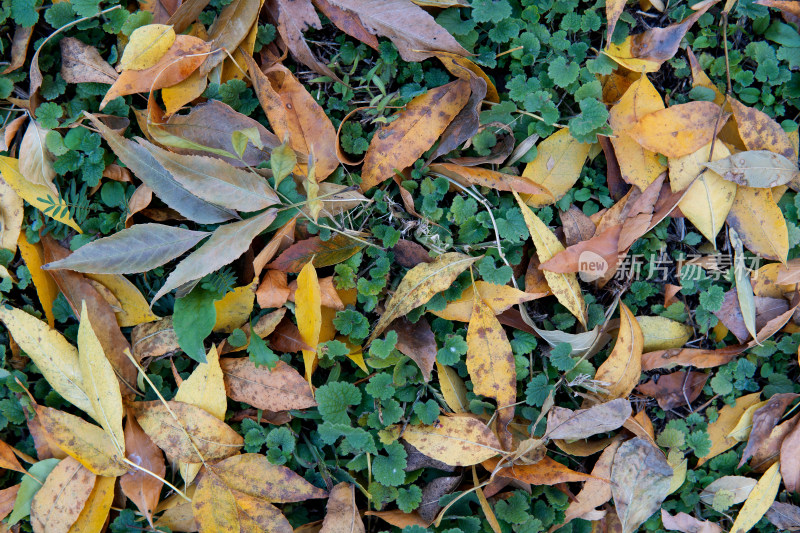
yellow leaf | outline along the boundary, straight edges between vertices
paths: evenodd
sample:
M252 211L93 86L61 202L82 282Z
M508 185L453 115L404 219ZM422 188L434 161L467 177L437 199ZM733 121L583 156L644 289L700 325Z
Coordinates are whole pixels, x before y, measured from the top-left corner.
M192 500L192 508L196 522L199 526L200 533L209 533L228 532L237 533L241 532L235 496L213 471L205 475L199 484Z
M639 79L633 82L616 105L609 110L609 124L616 134L631 128L646 115L666 108L661 97L646 75L643 74Z
M632 40L634 36L632 35L627 37L623 43L617 45L609 41L608 48L603 52L614 61L628 70L635 72L643 72L648 73L657 72L660 68L662 62L636 58L632 50Z
M19 309L0 306L0 318L6 326L14 340L27 355L32 359L36 366L54 390L70 403L97 419L92 403L85 390L80 368L78 352L60 333L38 319Z
M242 80L247 78L246 67L246 63L244 57L245 54L252 58L256 42L258 31L258 20L256 19L253 23L247 35L232 54L232 57L228 57L223 61L221 75L221 83L225 83L233 79L237 79ZM258 12L264 4L264 0L260 0Z
M797 151L789 136L779 123L765 113L756 109L745 106L735 99L730 99L730 103L739 134L747 150L767 150L782 155L791 161L796 162L798 156Z
M690 187L681 201L679 205L683 213L707 239L713 243L724 222L733 204L737 188L735 183L725 180L712 171L705 169L703 165L708 162L712 143L710 142L693 153L680 157L669 159L670 183L672 191L676 192ZM730 156L730 150L718 140L714 144L713 162Z
M173 400L194 405L203 409L213 415L220 420L224 420L227 407L227 399L223 375L216 346L212 346L206 357L206 363L200 363L188 378L181 383ZM179 466L180 472L186 483L190 484L199 471L202 465L197 463L191 464L182 462Z
M699 459L698 466L733 447L738 441L728 438L728 434L734 428L744 412L751 406L759 402L760 393L759 392L739 397L733 406L727 405L720 410L717 420L709 425L707 431L712 443L711 449L709 453Z
M565 195L572 187L576 183L591 148L590 144L580 143L570 135L568 128L563 128L548 137L537 145L537 157L526 165L523 175L536 184L544 188L552 194L539 194L525 195L525 201L528 205L539 207L552 204Z
M562 274L549 271L543 271L547 283L560 303L565 307L586 327L586 304L575 274L571 273ZM519 196L514 192L515 197L523 214L525 222L535 246L540 263L543 263L565 249L552 231L524 204Z
M500 427L504 429L513 417L514 407L502 409L516 402L516 366L510 343L502 326L491 309L478 294L475 299L473 312L470 320L466 339L467 343L466 365L473 385L473 393L495 399L498 407L498 420Z
M693 334L693 329L687 325L664 317L656 316L637 316L636 319L641 329L643 337L643 352L648 352L683 347Z
M688 468L688 459L685 459L682 453L672 449L668 455L667 461L673 470L673 474L668 492L668 494L672 494L680 488L685 481Z
M308 262L302 269L297 279L298 287L295 296L295 310L299 332L303 341L314 350L302 350L306 377L307 381L311 384L311 377L316 365L316 350L319 340L322 322L321 301L321 292L316 271L312 263Z
M55 444L68 455L74 458L96 475L116 477L124 474L128 469L123 458L107 433L101 428L85 421L73 415L47 407L37 406L36 412L39 419L48 436L48 441Z
M89 499L97 477L72 458L66 458L59 463L46 478L43 484L32 500L30 511L31 525L35 533L67 533L71 525L75 523Z
M85 300L82 303L78 337L79 362L84 386L90 400L98 421L114 442L120 452L120 456L124 454L125 444L122 422L123 416L123 409L122 398L117 377L103 350L103 348L94 331L88 315Z
M175 85L163 88L161 93L166 109L166 115L169 116L179 111L182 107L200 97L207 87L207 75L198 70L194 72L187 78Z
M609 384L603 385L607 392L603 394L605 400L627 397L636 386L641 375L641 357L644 343L642 331L636 319L625 304L620 301L620 329L615 346L608 358L598 369L595 376L595 380Z
M23 201L10 185L0 178L0 224L0 247L15 253L18 239L21 235L21 229L24 215L23 208Z
M712 142L708 143L696 151L684 156L669 159L669 180L671 189L674 193L683 190L690 185L705 168L704 164L710 161L715 161L729 157L731 153L724 143L718 140L713 143L714 147L714 151L713 158L710 158L710 154Z
M425 425L407 426L401 437L423 454L451 466L468 466L480 463L502 452L499 442L494 434L484 423L470 415L442 416L438 422L432 425ZM399 431L400 427L394 427Z
M730 439L738 442L742 442L748 440L750 433L752 429L753 419L756 410L766 405L769 401L765 400L749 406L745 410L740 417L733 429L726 435L726 439Z
M664 154L668 157L680 157L696 151L710 142L714 137L716 131L724 125L729 115L721 112L721 108L712 102L700 101L696 101L677 105L642 116L628 131L629 135L645 148L652 151Z
M116 478L110 477L98 476L89 498L75 523L69 528L69 533L97 533L102 531L111 508L114 497L114 489Z
M733 204L726 220L737 232L741 238L745 247L755 254L759 255L763 258L786 262L789 246L788 229L782 213L774 199L772 189L760 189L743 186L738 186Z
M430 50L430 53L437 57L451 74L461 79L469 79L469 75L464 72L466 70L471 72L485 81L487 85L486 100L492 102L499 103L500 101L498 92L493 82L485 72L471 60L463 56L450 52Z
M475 282L474 289L471 284L462 293L458 299L448 302L447 306L441 311L429 311L433 314L446 320L454 320L464 322L469 322L474 306L476 289L485 303L495 315L499 314L517 304L535 299L541 295L527 293L506 285L500 285L480 280Z
M50 327L54 327L55 319L53 312L53 303L59 292L60 292L52 276L41 268L45 261L42 246L40 242L33 244L29 243L24 232L20 232L18 244L22 258L28 268L35 286L38 298L46 316Z
M465 413L469 412L466 387L456 370L450 367L442 365L436 360L437 373L441 392L448 406L454 413Z
M361 190L364 191L394 176L395 169L402 170L411 165L432 145L466 104L470 94L470 85L468 81L460 79L445 85L429 90L425 93L412 99L401 112L397 113L397 118L373 135L363 165Z
M365 344L370 344L393 320L428 302L434 295L448 288L459 275L478 259L454 252L449 252L441 255L430 263L420 263L408 271L392 296L385 305L385 310Z
M730 529L731 533L745 533L751 529L765 514L775 500L778 492L781 481L780 468L780 462L775 462L761 477L743 505L736 518L733 525Z
M79 233L83 233L75 221L70 217L68 205L47 187L43 185L31 183L24 178L19 170L19 160L4 156L0 156L0 172L4 181L13 188L16 193L35 208L50 217L75 229Z
M662 163L658 154L641 146L625 132L610 138L620 167L621 176L625 182L637 186L642 191L668 168Z
M219 332L229 333L245 324L253 310L255 299L255 291L259 281L257 279L247 286L238 287L214 303L216 311L216 322L212 331Z
M144 323L156 321L160 318L152 312L148 303L137 287L124 276L117 274L101 274L85 273L84 276L99 283L111 292L121 306L122 311L114 311L119 327L132 327Z
M173 44L177 38L172 26L161 24L149 24L138 28L131 33L128 43L124 50L117 69L118 71L127 70L143 70L155 65Z

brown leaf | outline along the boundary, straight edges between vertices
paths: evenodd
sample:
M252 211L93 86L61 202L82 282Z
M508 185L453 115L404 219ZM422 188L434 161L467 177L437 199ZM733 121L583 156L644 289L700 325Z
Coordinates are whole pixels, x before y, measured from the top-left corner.
M33 34L33 26L29 27L17 26L14 33L11 44L11 60L4 70L0 74L5 75L18 69L24 65L30 41Z
M296 215L279 229L275 233L269 242L253 260L254 277L258 277L267 263L271 261L276 254L284 250L294 243L296 222L298 217Z
M431 263L433 259L425 248L416 242L404 239L400 239L392 249L395 256L395 261L403 267L408 268L412 268L421 263Z
M667 369L677 366L693 366L699 368L711 368L727 364L737 355L747 349L747 345L733 345L718 349L707 349L681 348L653 351L642 355L642 371L649 371L662 368Z
M437 163L430 166L431 170L445 175L466 186L473 185L485 186L496 190L507 191L514 190L521 194L552 195L543 187L524 177L504 173L484 168L463 166L450 163Z
M231 399L245 403L257 408L272 411L300 410L316 406L310 386L300 374L292 367L282 362L278 362L272 371L265 367L257 367L247 358L224 358L220 360L227 394Z
M299 273L305 264L313 259L315 268L321 268L334 265L344 261L354 255L366 245L359 240L338 233L328 240L323 242L319 237L313 237L299 241L289 247L266 267L290 273ZM364 236L358 235L362 241Z
M782 502L773 502L766 514L766 518L779 530L796 531L800 530L800 507ZM760 0L756 3L764 4L767 0ZM796 2L781 2L787 4ZM797 12L800 13L800 8Z
M582 489L568 507L565 514L565 524L592 511L612 498L611 485L605 480L610 479L613 459L622 442L618 439L604 449L591 471L592 477L586 481Z
M422 488L422 497L421 502L417 511L421 519L429 524L433 522L438 514L442 507L439 502L441 497L454 491L460 482L462 477L458 476L444 476L433 479Z
M555 485L561 483L584 481L593 478L590 474L583 473L572 470L545 455L541 460L533 464L515 465L502 468L496 472L496 476L507 477L535 485ZM488 459L483 464L486 468L493 471L500 459Z
M24 474L25 470L19 462L12 447L3 441L0 441L0 468L4 469L13 470Z
M275 350L282 353L294 353L303 350L313 350L314 348L308 346L303 340L297 327L288 316L285 316L270 336L270 347Z
M443 51L465 56L470 54L455 40L453 36L437 23L432 16L409 0L328 0L333 4L358 16L365 28L374 34L389 38L396 46L402 58L406 61L418 62L432 56L434 51Z
M289 145L294 151L307 156L313 154L317 181L324 181L339 165L336 149L336 130L323 109L286 67L280 64L274 64L263 73L253 59L246 55L245 59L259 100L276 135L282 139L288 139ZM302 4L302 2L290 2L289 4Z
M13 509L17 496L17 494L20 488L20 484L17 484L0 490L0 520L4 519Z
M662 452L644 439L635 438L622 444L615 455L611 472L612 492L614 502L622 527L622 533L632 533L655 512L659 509L668 492L673 472Z
M610 270L615 271L619 249L619 238L623 227L618 225L610 227L588 239L573 244L541 264L539 268L545 271L561 273L568 273L581 272L585 281L592 281L606 275Z
M785 437L780 446L780 455L781 463L780 470L786 489L791 492L797 492L800 487L800 452L800 430L798 425L795 425L791 432Z
M91 82L113 85L119 75L102 57L97 49L73 37L66 37L59 42L61 49L61 75L66 82L75 84Z
M800 419L800 413L774 427L766 438L761 443L753 454L749 464L750 468L755 472L763 473L779 459L781 447L784 440L794 429Z
M265 7L275 22L282 39L295 59L320 75L327 76L340 83L346 85L333 71L315 57L303 36L303 32L310 28L322 29L321 22L310 0L268 0Z
M341 30L352 37L377 50L379 45L377 38L362 25L360 19L357 14L349 12L333 4L328 0L312 0L315 6L332 22Z
M157 129L162 130L169 134L203 146L226 151L233 154L237 153L231 141L233 132L253 128L258 130L264 151L249 143L246 147L241 160L225 157L220 158L236 167L256 167L262 162L268 160L268 151L280 145L281 141L256 120L237 112L227 105L217 100L210 100L205 103L194 106L187 115L172 115L168 121L156 123ZM171 150L182 154L209 155L208 152L176 147ZM148 131L146 123L142 130Z
M686 371L679 371L660 376L638 386L636 390L645 395L655 398L662 409L668 410L683 406L689 405L698 398L710 375L705 373Z
M585 215L581 209L573 205L566 211L561 211L560 216L567 246L571 246L579 242L588 240L594 236L596 227L589 217Z
M393 176L395 170L402 170L411 165L433 144L468 101L470 90L470 83L461 79L433 89L411 100L404 110L397 114L397 118L374 134L366 155L362 172L361 190L365 191ZM384 0L384 2L393 2L397 0Z
M364 533L365 527L355 501L355 486L349 483L344 482L337 485L331 490L326 510L326 515L319 533Z
M396 331L398 338L396 349L413 360L420 369L426 382L430 380L432 370L435 362L438 349L434 335L427 321L423 316L412 324L406 317L401 317L393 322L387 329Z
M287 273L277 270L267 270L256 291L256 297L259 305L262 309L267 308L279 308L283 306L289 298L290 294L290 290L287 283Z
M321 297L321 306L337 310L343 310L345 306L340 297L333 283L333 276L329 276L324 278L319 278L318 282L319 282ZM298 285L297 280L293 280L288 286L289 292L289 301L295 302L295 295ZM275 308L280 306L271 306Z
M123 398L130 398L136 390L136 380L139 372L124 353L131 348L117 323L116 315L111 307L97 290L83 275L67 270L51 270L50 274L69 303L75 317L79 316L82 302L86 303L89 319L106 355L111 363L120 381ZM69 256L71 252L62 247L48 234L41 237L45 261L49 263Z
M453 66L458 69L454 75L469 82L470 86L470 97L466 104L447 127L442 134L438 145L427 160L432 161L450 152L475 135L481 127L479 117L481 107L487 93L487 82L482 78L466 68Z
M665 529L680 531L684 533L722 533L722 528L718 525L712 522L700 520L686 513L680 512L673 516L666 511L662 509L661 514L662 522Z
M130 461L163 478L167 474L163 456L161 451L140 427L134 416L128 415L125 432L125 442L126 456ZM158 504L163 483L162 481L140 470L133 469L120 477L120 487L125 496L132 500L151 525L154 510Z
M630 402L624 399L616 399L608 402L599 404L587 409L573 411L569 409L555 406L549 411L547 418L547 429L545 435L551 439L583 439L600 433L604 433L621 427L632 414Z

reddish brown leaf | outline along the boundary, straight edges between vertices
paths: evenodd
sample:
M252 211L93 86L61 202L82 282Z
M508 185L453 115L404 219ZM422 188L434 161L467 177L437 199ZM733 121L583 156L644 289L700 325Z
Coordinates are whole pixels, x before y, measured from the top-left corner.
M165 462L161 451L141 428L135 417L128 414L125 432L125 448L127 458L132 462L164 478L166 471ZM163 482L139 470L133 469L120 477L120 488L125 495L132 500L151 525L153 513L158 503Z
M648 371L663 368L667 369L677 366L693 366L699 368L711 368L727 364L737 355L747 349L747 345L734 345L715 350L711 349L679 348L649 352L642 355L642 371Z
M660 376L638 386L637 390L643 394L655 398L661 408L667 410L682 406L689 405L698 398L710 374L687 371L680 371Z
M411 323L404 316L392 322L387 330L395 330L398 336L396 347L399 351L413 360L421 370L426 382L430 380L431 374L438 351L434 335L426 319L422 317L415 323Z
M739 466L740 467L752 456L761 445L763 441L767 438L782 416L788 405L800 395L792 393L780 393L774 395L766 404L758 409L753 413L752 426L746 447L742 454Z
M266 267L290 273L299 273L305 264L313 259L316 268L334 265L344 261L362 249L365 245L362 241L365 236L359 235L360 240L353 239L345 235L336 233L331 239L324 241L318 237L313 237L297 242L288 248L271 263Z
M272 370L264 366L257 367L247 358L223 358L220 362L223 374L227 394L231 399L249 404L259 409L264 409L272 411L286 411L294 409L305 409L316 406L309 384L298 371L285 363L279 361Z
M304 343L297 327L288 316L285 316L269 338L271 348L279 352L286 353L294 353L303 350L308 350L313 351L313 348Z
M256 291L256 297L258 304L262 309L267 308L278 308L283 306L289 298L290 292L287 282L287 273L277 270L267 270L264 275Z

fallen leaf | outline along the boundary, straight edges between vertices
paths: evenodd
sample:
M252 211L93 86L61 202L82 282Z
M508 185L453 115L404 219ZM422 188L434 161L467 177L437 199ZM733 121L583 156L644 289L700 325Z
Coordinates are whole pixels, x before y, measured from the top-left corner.
M19 171L26 180L35 186L43 186L47 188L57 197L58 191L53 183L56 173L53 167L55 156L47 149L45 138L49 132L34 120L30 121L19 147Z
M171 26L160 24L148 24L135 29L130 35L128 43L124 50L116 71L129 70L143 70L152 66L166 53L176 40L176 34Z
M467 345L466 366L473 384L473 392L497 400L498 426L506 432L506 427L513 417L514 411L512 406L516 401L516 364L510 343L502 326L491 309L482 298L477 289L473 289L476 293L472 315L470 319L466 339ZM510 433L502 435L501 440L506 447L510 446Z
M388 330L397 332L398 338L395 348L413 360L420 369L426 382L430 380L431 375L438 349L434 334L426 319L422 317L413 323L404 317L400 317L389 326Z
M0 318L16 342L31 359L53 389L67 401L96 419L99 418L86 391L80 369L78 350L74 347L57 331L38 319L19 309L0 306Z
M642 371L649 371L662 368L669 369L679 366L694 366L698 368L711 368L723 365L729 362L737 355L747 349L747 345L733 345L718 349L705 349L679 348L655 351L642 354Z
M65 37L59 41L61 52L61 76L68 83L78 84L90 82L112 85L118 76L114 69L104 60L96 48L73 37Z
M750 151L742 152L714 162L704 164L725 179L737 184L757 188L770 188L787 184L799 177L796 164L782 155L765 150Z
M677 407L688 406L698 398L710 375L705 373L686 371L679 371L664 375L637 386L636 390L645 395L656 399L660 407L666 411Z
M562 483L585 481L591 479L593 475L575 471L554 460L546 456L534 464L506 466L496 471L495 475L515 479L524 483L529 483L533 485L546 485L550 486ZM500 459L491 459L484 462L484 466L494 471Z
M21 231L24 216L23 205L23 200L8 183L0 179L0 222L3 226L0 230L0 247L15 253L17 246L17 241L26 239Z
M500 172L480 167L470 167L447 163L436 163L429 166L430 170L447 176L466 186L473 185L485 186L496 190L507 191L516 191L521 194L535 195L539 197L551 196L548 190L528 178Z
M694 331L690 326L664 317L656 316L637 316L636 319L641 329L643 337L643 352L649 353L649 352L679 348L685 345L693 335ZM644 356L643 358L643 368L644 366Z
M319 279L320 293L320 301L322 306L339 311L345 309L345 305L342 301L334 285L333 276L329 276L324 278ZM296 279L288 285L289 295L288 300L294 303L298 284ZM284 275L286 273L279 273Z
M436 360L437 374L441 392L449 408L456 413L468 413L468 403L466 398L467 392L466 386L456 370L450 367L442 365Z
M742 140L747 150L760 151L769 151L780 155L791 161L796 161L798 156L797 151L783 128L777 122L764 112L745 106L733 98L729 98L730 104L737 127Z
M10 157L0 156L0 174L4 182L11 187L16 194L44 214L74 229L79 233L83 232L71 216L69 207L63 199L52 191L50 187L29 182L21 172L19 160Z
M119 449L104 430L73 415L47 407L37 406L36 412L45 431L48 439L95 474L105 476L118 476L124 474L128 469L118 451Z
M251 284L237 287L227 294L220 300L215 301L214 305L216 312L216 321L213 327L214 332L231 333L236 329L245 325L253 311L257 281L253 281Z
M270 463L266 456L252 453L245 453L228 458L213 465L213 470L219 478L233 490L274 503L302 502L311 499L324 498L328 496L328 492L315 486L288 468Z
M613 460L622 442L619 438L605 448L595 464L591 472L592 477L588 479L581 490L571 502L565 512L565 524L592 511L612 498L611 484L606 480L610 479Z
M469 81L457 80L448 84L430 90L423 94L412 99L390 124L383 127L374 134L366 154L362 171L361 191L365 191L392 177L396 170L401 171L412 164L432 145L462 108L466 105L470 92ZM409 0L381 0L381 3L405 2ZM352 2L362 0L346 0Z
M375 50L378 50L379 44L377 38L366 29L361 23L360 19L356 13L349 12L333 4L328 0L313 0L314 5L332 22L341 30L351 36L369 46Z
M566 274L544 271L544 275L550 288L560 303L566 307L585 327L586 324L586 304L577 281L575 274ZM515 192L513 193L522 212L525 222L535 246L539 261L543 263L565 249L549 228L525 205L520 197Z
M267 270L264 275L261 282L256 291L256 297L259 305L262 309L269 308L278 308L283 306L288 300L291 292L287 283L287 273L277 270Z
M745 501L756 485L756 480L745 476L724 476L712 482L703 489L700 494L701 501L709 505L713 505L713 500L717 492L721 490L727 491L732 499L732 505L736 505Z
M130 415L127 419L125 435L126 454L129 460L147 470L154 473L163 478L166 472L164 460L161 450L156 446L139 425L134 416ZM131 499L150 524L152 524L153 513L158 503L163 482L141 470L132 469L120 477L120 488L127 498Z
M219 226L205 243L177 265L168 276L166 281L153 298L153 303L172 290L180 286L203 277L234 261L248 250L253 239L273 222L277 214L276 209L268 209L260 214L248 219Z
M306 379L310 384L313 371L316 367L317 359L316 349L320 339L320 333L322 324L320 287L316 271L312 263L308 262L303 268L297 278L298 284L296 295L295 313L299 332L302 339L313 350L302 350Z
M727 218L729 225L736 230L746 248L752 252L765 258L786 262L789 247L788 240L788 231L784 217L773 196L771 189L760 189L741 186L737 188L735 199Z
M120 327L132 327L140 324L154 321L160 319L150 309L145 298L136 286L121 274L86 274L87 278L97 282L110 291L121 306L121 310L115 310L117 321Z
M84 386L90 401L97 420L110 437L122 455L124 451L125 440L122 427L123 411L122 396L120 390L120 386L112 366L106 356L102 346L93 329L84 299L82 304L78 338L79 364Z
M614 348L606 360L597 370L595 380L609 384L603 388L607 391L601 395L607 399L614 399L628 396L638 383L641 373L641 360L643 345L643 335L638 322L625 304L621 302L619 303L621 319L620 330Z
M780 530L795 531L800 530L800 507L793 505L776 501L772 503L766 514L766 518L777 528ZM757 3L763 3L768 0L761 0Z
M409 0L328 0L333 4L358 16L365 28L374 34L389 38L396 46L402 59L406 61L421 61L434 55L433 51L442 51L464 56L470 55L454 38L451 34L437 23L432 16Z
M731 528L731 533L744 533L750 530L766 513L774 501L779 489L781 478L779 470L779 463L776 463L767 470L758 481L740 510Z
M614 502L621 524L623 533L632 533L653 514L659 509L668 492L673 471L660 450L644 439L638 437L622 443L615 456L611 471L611 488Z
M316 406L310 386L295 369L283 362L278 362L272 370L262 367L257 367L247 358L225 358L220 361L227 394L231 399L245 403L257 408L273 411L298 410L306 409Z
M591 145L579 142L571 136L568 129L564 128L559 130L542 141L537 146L537 154L534 160L528 163L523 172L522 177L527 178L535 184L545 189L546 193L534 194L523 196L525 203L534 207L540 207L551 204L563 197L577 181L589 153Z
M700 520L686 513L680 512L673 516L662 509L661 512L662 523L665 529L680 531L686 533L720 533L723 531L721 527L712 522Z
M59 463L48 476L41 488L33 498L31 506L31 526L36 532L68 533L71 526L75 523L89 499L97 477L77 461L71 458L66 458Z
M150 402L136 402L131 405L132 410L142 428L157 446L169 454L173 459L189 463L202 463L201 457L208 461L225 458L238 453L244 439L229 426L201 408L183 402L171 401L164 404L159 401Z
M482 422L469 415L456 415L454 416L442 416L434 425L427 425L407 426L402 434L402 438L422 453L432 458L452 466L468 466L480 463L502 452L500 443L492 431ZM399 431L399 427L395 426L394 430Z
M612 431L622 426L632 413L631 405L628 400L617 399L604 403L598 404L589 408L575 411L554 405L547 414L547 428L544 436L551 439L584 439L597 434Z
M355 488L353 484L343 482L337 485L331 490L326 510L326 515L319 533L353 533L364 532L365 528L355 501Z
M746 410L759 402L760 393L752 393L738 398L733 406L729 405L724 406L720 409L718 418L708 426L707 432L711 440L711 448L709 452L698 460L698 465L701 465L710 459L726 451L736 445L739 441L728 437L729 433L733 430Z
M440 311L431 310L430 312L439 318L464 322L469 322L473 311L476 291L480 294L482 299L495 315L499 314L515 305L535 299L542 294L530 294L506 285L499 285L479 280L465 288L458 299L448 302L446 307Z
M359 238L352 238L344 234L338 233L328 240L323 242L319 237L313 237L299 241L289 247L272 262L265 267L291 273L299 273L305 264L313 259L316 267L321 268L337 264L346 260L365 247L365 243Z
M670 158L684 156L696 151L710 142L727 119L728 115L722 113L719 107L712 102L699 101L676 105L643 116L627 131L640 145L649 150L663 154Z

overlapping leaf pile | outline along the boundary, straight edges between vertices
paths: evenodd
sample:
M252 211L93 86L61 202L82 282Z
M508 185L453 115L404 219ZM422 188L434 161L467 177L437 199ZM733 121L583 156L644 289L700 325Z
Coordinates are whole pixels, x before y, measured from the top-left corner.
M692 532L800 529L800 429L798 373L800 334L797 123L779 120L734 96L750 94L729 16L782 45L772 73L756 71L758 81L779 78L778 59L798 69L797 5L775 0L682 5L667 17L661 1L642 2L636 18L623 0L608 0L603 10L591 5L583 19L548 2L510 1L312 0L152 1L134 7L79 0L49 5L41 22L35 5L18 0L8 7L16 25L0 91L7 102L0 158L4 348L0 453L2 530L77 533L110 531L291 532L384 531L511 532L665 529ZM720 61L703 61L726 90L714 83L690 48L712 48L689 32L719 20ZM655 251L679 263L655 282L638 280L626 268L648 254L652 274ZM797 107L797 72L792 72L781 104L768 103L773 116ZM542 51L549 38L550 48L586 58L592 43L591 71ZM560 124L556 98L574 97L574 116ZM541 51L551 64L525 78ZM495 45L512 42L504 51L477 44L484 34ZM566 29L551 33L546 27L557 13ZM478 30L463 14L497 26ZM753 256L768 262L748 271Z

